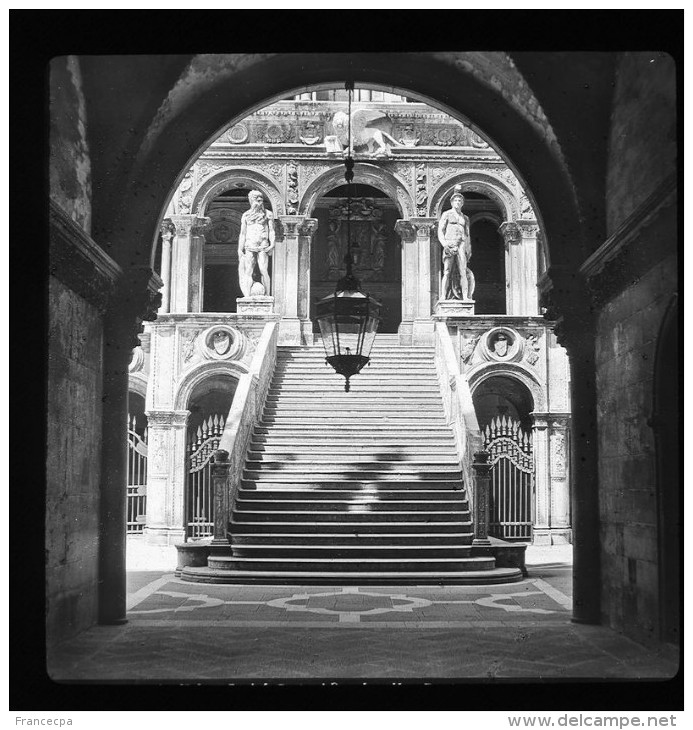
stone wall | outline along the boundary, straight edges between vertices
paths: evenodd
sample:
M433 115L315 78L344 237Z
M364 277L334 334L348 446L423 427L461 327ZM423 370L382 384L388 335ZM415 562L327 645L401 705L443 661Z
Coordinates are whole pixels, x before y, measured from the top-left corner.
M101 447L102 319L98 310L56 278L50 277L49 286L48 442L46 512L46 617L48 642L67 638L97 622L97 613L99 485L100 481Z
M50 147L49 166L50 196L86 233L91 234L91 167L86 130L86 112L79 62L73 55L54 59L50 66Z
M662 53L625 53L617 66L609 145L607 183L607 235L611 235L657 188L661 181L676 168L676 88L675 65L671 57Z
M598 319L596 359L598 403L600 497L602 560L602 611L612 627L642 640L656 637L658 625L658 560L654 436L647 419L652 410L654 360L657 338L665 310L676 287L676 260L672 257L661 261L636 283L626 289L605 306Z
M603 248L611 250L590 283L599 301L595 352L596 368L601 566L601 609L604 623L643 642L659 639L659 561L655 438L648 420L653 408L653 373L657 340L666 308L677 289L677 232L672 179L676 166L675 69L672 59L664 54L624 54L617 67L607 180L607 211L610 239Z

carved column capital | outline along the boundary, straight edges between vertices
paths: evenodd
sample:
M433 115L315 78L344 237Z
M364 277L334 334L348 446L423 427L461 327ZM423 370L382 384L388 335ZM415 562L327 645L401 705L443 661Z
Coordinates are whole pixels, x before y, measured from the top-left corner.
M411 218L409 221L415 230L415 234L417 238L430 238L437 226L437 220L434 218L417 217L415 218Z
M535 238L539 230L539 227L537 222L533 220L517 220L515 224L519 230L522 238Z
M299 228L306 219L305 216L299 215L282 215L277 217L282 229L282 234L284 238L296 238L299 234Z
M206 217L202 217L195 214L188 214L184 215L173 215L168 219L173 227L176 236L181 237L188 237L192 235L196 236L203 235L204 229L211 224L211 219Z
M148 421L148 427L167 428L184 428L187 424L190 413L188 410L173 411L155 410L145 411Z
M532 425L533 429L540 430L548 429L549 423L550 414L546 412L539 412L535 411L530 413L532 420Z
M400 219L395 222L395 231L401 238L405 242L413 242L416 238L416 229L411 220Z
M164 242L170 243L176 231L176 228L171 220L172 219L164 219L160 226L160 231L162 238Z
M318 220L314 218L305 218L303 222L298 225L298 235L303 236L312 237L318 229Z
M506 248L510 245L516 245L520 243L522 239L522 232L517 222L513 221L506 221L499 226L499 231L504 240Z

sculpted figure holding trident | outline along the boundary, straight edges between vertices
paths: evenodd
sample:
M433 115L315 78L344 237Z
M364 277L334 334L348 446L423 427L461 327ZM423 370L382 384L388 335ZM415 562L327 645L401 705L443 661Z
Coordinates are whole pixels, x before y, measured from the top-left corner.
M270 293L270 279L268 271L269 255L275 244L275 234L273 218L272 214L264 208L264 197L261 192L254 190L247 195L251 206L242 216L238 246L239 266L239 284L245 298L255 294L262 295ZM253 276L256 262L261 276L261 285L253 281ZM264 291L257 291L261 287Z
M445 300L457 299L468 300L472 298L475 286L475 280L472 272L468 267L468 262L472 255L469 220L462 212L462 207L464 200L460 185L456 185L451 200L452 208L442 214L438 227L438 239L443 248L443 276L441 288L441 298Z

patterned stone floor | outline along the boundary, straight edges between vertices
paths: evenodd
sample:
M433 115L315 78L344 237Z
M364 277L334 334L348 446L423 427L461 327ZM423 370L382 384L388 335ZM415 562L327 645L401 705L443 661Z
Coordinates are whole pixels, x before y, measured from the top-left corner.
M126 681L302 679L409 678L657 679L673 676L678 666L672 658L658 655L604 628L571 624L571 568L569 547L528 551L529 577L520 583L503 586L240 586L200 585L182 582L165 568L170 555L150 553L148 569L146 550L137 543L129 560L128 624L115 627L97 626L48 653L49 676L57 680Z

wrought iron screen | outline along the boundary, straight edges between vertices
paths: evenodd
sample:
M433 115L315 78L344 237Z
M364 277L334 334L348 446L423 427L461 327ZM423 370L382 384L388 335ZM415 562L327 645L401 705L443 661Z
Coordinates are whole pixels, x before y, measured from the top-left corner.
M128 472L127 495L127 534L140 534L144 531L146 515L147 458L148 454L147 439L147 428L139 435L136 430L136 416L128 416Z
M530 541L532 537L534 476L534 464L531 435L521 429L520 422L505 416L498 416L483 430L485 449L490 453L491 475L491 485L489 527L489 535L506 540Z

